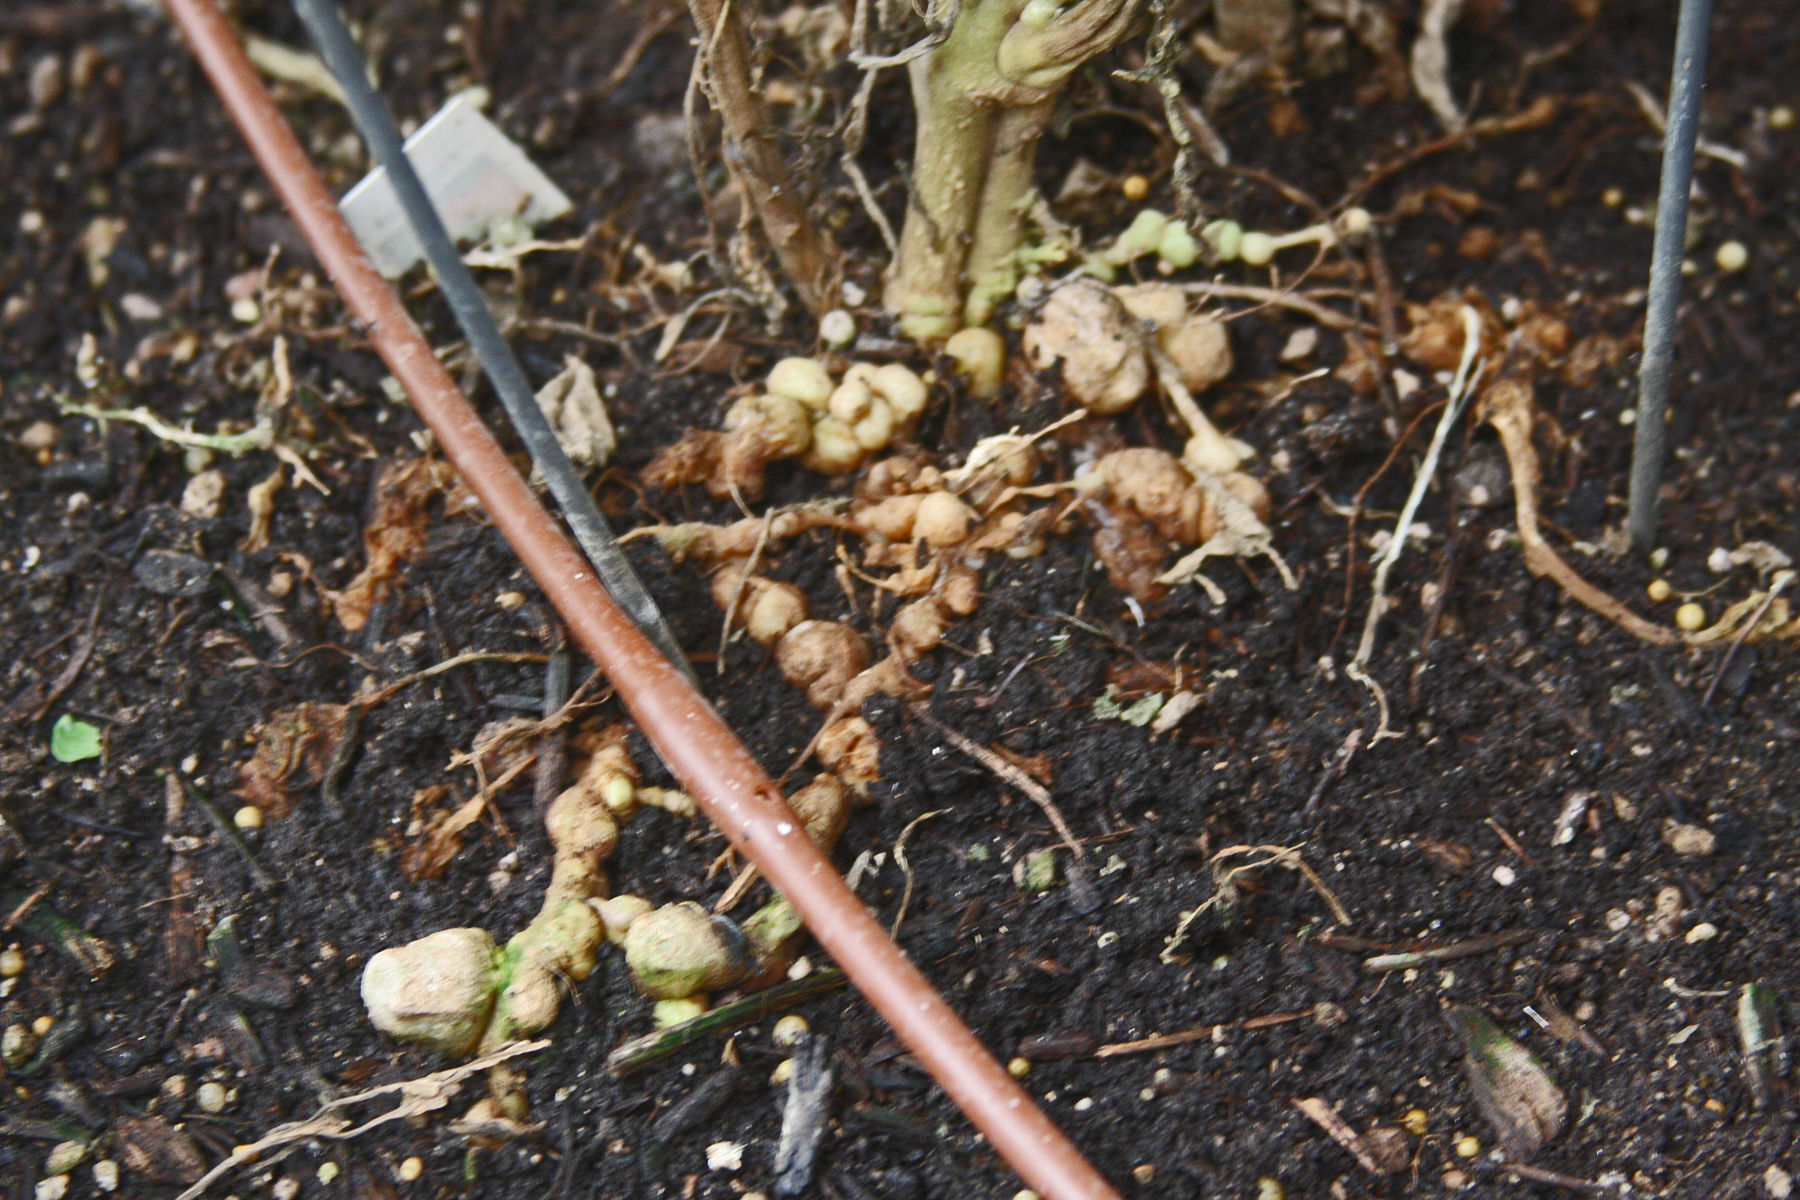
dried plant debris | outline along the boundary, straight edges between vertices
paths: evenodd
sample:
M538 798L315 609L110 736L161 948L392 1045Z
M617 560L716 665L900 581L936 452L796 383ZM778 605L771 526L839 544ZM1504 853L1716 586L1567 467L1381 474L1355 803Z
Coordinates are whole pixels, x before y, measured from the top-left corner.
M1743 985L1737 1003L1736 1020L1746 1077L1756 1109L1765 1109L1785 1090L1790 1058L1787 1036L1782 1032L1776 993L1767 983L1759 981Z
M292 812L297 794L321 782L344 735L347 706L306 702L279 710L251 731L257 745L250 761L239 768L239 781L235 793L245 804L255 806L267 817L280 819Z
M440 488L430 460L421 458L388 464L377 480L374 515L364 530L365 566L342 591L326 593L340 624L351 633L364 628L375 605L392 593L401 570L424 553L428 528L427 502Z
M593 368L573 355L566 357L564 369L537 391L536 400L570 461L577 469L586 472L604 466L610 459L617 445L617 437L598 388Z
M1465 1051L1465 1067L1478 1103L1509 1159L1526 1160L1561 1132L1568 1116L1567 1099L1538 1059L1476 1009L1457 1004L1446 1010L1446 1018Z

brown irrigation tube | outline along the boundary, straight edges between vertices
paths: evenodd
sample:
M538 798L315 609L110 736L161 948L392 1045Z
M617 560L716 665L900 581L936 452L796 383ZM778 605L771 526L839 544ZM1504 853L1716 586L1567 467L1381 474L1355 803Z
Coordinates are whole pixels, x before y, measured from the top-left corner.
M444 449L587 654L602 668L631 713L711 820L799 910L815 937L1018 1174L1050 1200L1118 1200L1116 1193L1018 1086L892 941L805 833L773 782L703 696L644 636L596 580L592 569L537 500L438 360L392 288L371 266L316 171L252 68L234 32L212 0L164 0L240 130L352 312L368 325L368 336Z

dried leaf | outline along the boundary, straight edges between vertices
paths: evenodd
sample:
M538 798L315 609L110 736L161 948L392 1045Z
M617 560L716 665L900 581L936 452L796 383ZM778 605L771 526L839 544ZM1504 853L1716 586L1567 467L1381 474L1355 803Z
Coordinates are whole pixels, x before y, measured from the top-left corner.
M1465 1050L1465 1066L1480 1109L1494 1130L1508 1159L1525 1160L1561 1132L1567 1117L1568 1104L1564 1094L1537 1058L1476 1010L1466 1006L1452 1006L1445 1015Z
M1193 581L1205 588L1216 603L1224 603L1224 594L1198 570L1211 557L1251 558L1265 555L1274 563L1289 590L1298 590L1298 582L1285 562L1273 548L1271 531L1257 515L1254 509L1211 472L1199 471L1195 477L1216 506L1221 523L1220 531L1197 549L1184 556L1168 571L1158 578L1158 583L1175 584Z
M486 795L479 793L453 810L433 806L449 792L441 784L419 790L413 797L413 820L407 832L413 837L401 852L400 867L410 881L438 878L462 850L462 832L479 818L486 805Z
M565 369L536 392L536 400L573 465L584 471L602 466L609 460L617 446L617 437L597 386L593 369L572 354L565 359Z
M341 625L352 633L364 628L373 607L391 593L398 571L424 553L428 525L427 502L440 486L430 460L420 458L388 465L382 472L376 490L375 514L364 531L366 565L342 592L326 594Z
M236 796L263 811L266 816L279 819L293 811L294 794L320 783L344 733L347 706L343 705L306 702L279 711L253 730L258 740L251 760L240 768Z
M121 1116L112 1126L119 1143L121 1161L132 1175L162 1183L192 1183L200 1177L205 1168L204 1162L189 1135L172 1127L160 1117Z

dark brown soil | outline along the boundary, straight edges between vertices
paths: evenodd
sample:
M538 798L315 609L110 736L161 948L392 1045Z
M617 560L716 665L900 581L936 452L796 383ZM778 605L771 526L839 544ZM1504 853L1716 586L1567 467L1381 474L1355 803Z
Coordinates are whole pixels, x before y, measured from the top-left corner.
M1394 412L1327 375L1280 393L1278 352L1301 322L1266 310L1235 322L1238 369L1207 404L1258 449L1295 593L1264 562L1216 565L1224 607L1187 588L1136 618L1105 580L1079 526L1036 559L992 566L982 606L922 668L938 718L980 742L1043 759L1105 903L1083 916L1063 886L1029 897L1012 880L1017 858L1056 840L1041 814L894 702L867 708L885 742L878 802L854 820L837 857L877 856L860 894L887 920L906 885L892 848L904 828L916 889L900 938L997 1055L1044 1034L1113 1042L1284 1013L1301 1018L1150 1054L1037 1061L1026 1084L1125 1196L1250 1196L1270 1176L1295 1197L1437 1193L1455 1168L1486 1195L1556 1192L1455 1155L1465 1133L1492 1145L1441 1006L1474 1004L1543 1059L1570 1100L1570 1128L1535 1157L1541 1168L1671 1198L1785 1195L1770 1167L1796 1172L1787 1091L1755 1109L1733 1026L1739 987L1765 980L1800 1021L1796 881L1799 674L1789 645L1739 650L1707 705L1721 652L1651 650L1525 572L1508 505L1455 508L1446 487L1426 497L1424 549L1401 559L1372 669L1393 702L1397 738L1363 746L1341 778L1317 789L1346 735L1377 720L1366 691L1343 676L1370 594L1362 544L1348 611L1342 515L1436 383ZM152 1114L183 1127L206 1162L337 1095L444 1066L375 1032L356 996L360 967L374 951L448 926L478 924L508 936L534 913L548 869L528 785L510 790L438 882L408 882L396 861L416 789L473 783L449 756L544 691L541 666L483 662L411 687L369 714L335 814L311 791L247 842L267 881L195 814L166 826L164 774L180 770L229 817L250 729L289 704L348 701L369 670L392 679L462 651L541 651L536 592L491 528L434 517L429 551L361 637L346 636L294 564L303 555L329 587L355 575L377 466L414 453L418 421L382 393L383 371L326 292L285 328L315 470L331 491L283 490L267 550L244 554L245 492L276 465L266 452L218 460L230 483L221 517L184 517L182 454L138 430L58 414L85 334L114 371L139 360L120 400L205 429L250 418L276 327L235 323L223 289L280 245L275 285L319 288L318 274L171 27L132 6L68 1L0 12L0 497L0 796L27 849L0 881L7 912L28 896L106 940L118 963L95 978L18 926L27 969L0 999L0 1025L66 1017L79 1036L0 1100L0 1176L7 1196L31 1196L52 1143L86 1135L126 1165L124 1194L172 1195L178 1185L130 1158L129 1118ZM702 371L653 364L662 318L691 302L664 287L647 308L629 238L665 262L703 250L706 230L680 136L666 133L687 81L687 25L672 23L607 97L596 91L652 9L525 0L457 7L397 0L352 6L381 48L383 87L403 118L422 119L468 82L492 88L497 118L579 202L548 236L588 241L486 277L537 380L583 352L610 385L624 448L600 495L620 525L731 516L701 492L635 494L630 474L689 424L713 424L724 391L812 336L740 310ZM1580 28L1564 6L1522 5L1452 39L1458 95L1563 102L1551 125L1423 158L1367 197L1379 215L1436 185L1480 198L1470 213L1441 191L1388 225L1386 256L1402 302L1463 288L1542 304L1581 337L1637 330L1650 234L1601 201L1616 186L1627 208L1654 202L1658 144L1622 82L1664 89L1673 6L1619 0L1573 50L1521 78L1520 62ZM1746 172L1703 158L1700 236L1683 315L1666 513L1667 579L1717 612L1756 586L1750 570L1714 576L1709 551L1759 539L1800 555L1800 356L1795 353L1800 134L1765 127L1800 75L1800 31L1779 6L1732 2L1716 18L1706 133L1749 154ZM551 1029L557 1048L529 1066L538 1138L473 1144L435 1117L297 1151L212 1190L261 1196L285 1176L315 1195L720 1196L767 1188L781 1110L767 1025L736 1039L742 1080L721 1108L659 1147L650 1122L724 1067L718 1041L624 1080L605 1073L604 1054L649 1021L612 952ZM801 1009L844 1053L817 1194L850 1200L1011 1195L1019 1185L852 992ZM1644 560L1580 552L1622 519L1635 351L1578 387L1544 376L1546 510L1557 546L1593 581L1648 612ZM1242 92L1219 122L1240 161L1331 203L1374 166L1438 135L1416 101L1354 102L1352 73L1292 90L1301 124L1275 137L1270 90ZM729 721L778 773L818 720L752 643L735 643L715 675L719 616L698 573L637 542L631 552ZM1268 867L1245 878L1241 905L1204 914L1165 965L1165 939L1215 890L1209 859L1229 846L1294 846L1354 918L1339 934L1385 944L1528 931L1527 944L1382 977L1319 938L1332 913L1298 873ZM653 811L631 825L610 867L615 889L714 900L719 835ZM167 937L232 915L250 953L296 985L291 1008L247 1006L208 963L182 972ZM941 387L921 441L948 463L983 435L1060 416L1061 396L1033 384L986 408ZM1291 1103L1322 1096L1357 1130L1426 1112L1411 1169L1378 1181ZM1043 153L1050 188L1078 156L1117 172L1157 170L1157 144L1131 119L1076 120ZM1297 229L1311 216L1250 175L1207 171L1200 200L1257 228ZM1177 666L1204 703L1167 735L1095 715L1108 684L1129 704ZM281 101L339 187L361 174L341 110L284 84ZM898 81L883 90L864 165L897 215L909 122ZM787 547L770 570L806 588L818 614L853 621L822 534ZM821 198L872 291L882 256L848 189ZM1426 437L1369 492L1359 538L1392 526ZM50 725L67 713L105 730L105 757L65 766L48 754ZM217 564L183 596L145 586L154 550ZM1441 478L1503 462L1489 431L1454 434ZM247 26L295 46L304 39L281 4L243 4ZM28 80L51 53L71 82L34 118ZM1662 836L1668 822L1707 826L1715 852L1680 858ZM247 590L293 574L274 637ZM170 838L200 839L188 892L172 897ZM1558 1041L1531 1019L1556 1007L1581 1016L1592 1041ZM435 295L414 276L415 308L440 345L456 339ZM1578 791L1593 798L1571 844L1551 844L1557 812ZM1177 444L1149 410L1119 422L1131 444ZM827 491L820 478L779 468L772 500ZM1721 276L1711 254L1728 237L1750 247L1749 269ZM742 1171L708 1170L705 1146L747 1142ZM1070 215L1111 230L1130 213L1116 197ZM1658 892L1674 888L1683 910L1660 939L1651 925ZM236 1093L223 1113L200 1111L195 1088L216 1078ZM189 329L199 335L184 363L144 343ZM125 222L110 253L85 256L100 217ZM85 646L80 673L43 712L38 698ZM19 439L45 419L59 431L40 461ZM705 346L720 317L702 313L675 358ZM1099 72L1075 89L1084 105L1107 98ZM1327 332L1315 360L1333 367L1345 351ZM1428 582L1448 596L1436 620L1420 598Z

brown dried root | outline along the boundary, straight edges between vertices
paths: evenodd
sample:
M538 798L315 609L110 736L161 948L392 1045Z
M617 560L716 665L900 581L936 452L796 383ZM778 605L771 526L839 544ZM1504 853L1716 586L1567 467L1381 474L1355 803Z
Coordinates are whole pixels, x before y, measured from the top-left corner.
M697 522L639 527L618 539L622 544L645 536L656 537L670 557L679 562L692 557L708 564L735 558L746 558L754 553L759 540L764 540L765 517L752 517L722 526ZM770 543L790 539L812 528L825 527L845 527L847 523L831 502L816 502L779 509L768 515L766 541Z
M1673 645L1683 640L1677 631L1641 618L1620 602L1581 577L1556 554L1540 533L1537 511L1537 493L1540 476L1538 457L1531 439L1535 424L1534 389L1528 380L1511 375L1497 381L1482 394L1476 417L1492 425L1500 436L1511 470L1519 534L1527 567L1533 574L1551 579L1573 598L1638 638L1654 645Z
M1161 573L1167 545L1217 545L1207 556L1226 552L1221 537L1243 550L1254 527L1267 536L1268 494L1259 481L1241 471L1223 475L1195 471L1167 451L1151 448L1135 448L1107 453L1076 481L1077 490L1086 496L1097 525L1094 544L1113 584L1145 603L1160 597L1160 586L1196 577L1200 560L1184 563L1166 577ZM1273 554L1269 546L1260 543L1250 553Z

